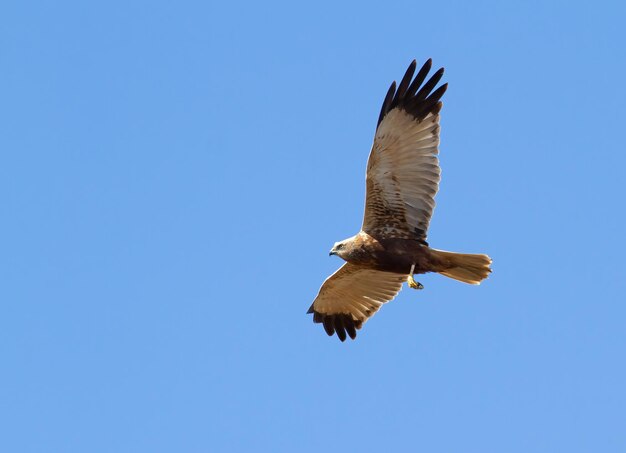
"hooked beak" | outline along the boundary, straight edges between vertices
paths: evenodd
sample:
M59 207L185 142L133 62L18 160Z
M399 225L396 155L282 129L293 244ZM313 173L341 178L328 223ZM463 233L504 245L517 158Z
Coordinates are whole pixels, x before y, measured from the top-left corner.
M329 256L332 256L337 254L337 252L333 249L331 249L329 253Z

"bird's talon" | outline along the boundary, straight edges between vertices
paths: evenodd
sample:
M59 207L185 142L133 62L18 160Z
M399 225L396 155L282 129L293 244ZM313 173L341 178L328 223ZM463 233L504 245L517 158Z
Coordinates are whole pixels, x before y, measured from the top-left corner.
M414 289L420 290L424 288L424 286L420 283L415 281L415 280L411 274L407 279L407 282L410 287Z

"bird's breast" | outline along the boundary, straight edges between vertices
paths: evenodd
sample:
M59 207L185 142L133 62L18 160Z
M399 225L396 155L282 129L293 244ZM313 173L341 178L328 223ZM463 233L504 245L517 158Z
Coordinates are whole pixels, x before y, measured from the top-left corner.
M424 273L430 270L429 259L430 255L428 247L421 244L414 240L402 239L393 239L377 240L370 237L358 244L353 250L348 260L351 263L382 271L408 274L412 265L415 265L415 273Z

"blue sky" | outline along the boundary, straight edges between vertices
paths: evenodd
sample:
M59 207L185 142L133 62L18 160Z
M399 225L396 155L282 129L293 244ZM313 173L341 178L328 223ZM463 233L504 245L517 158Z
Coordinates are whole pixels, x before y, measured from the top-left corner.
M626 452L626 371L624 203L625 8L620 2L416 2L366 3L62 2L5 2L0 8L0 198L1 299L0 334L0 450L21 452L410 451L449 452ZM391 81L400 79L411 59L446 67L441 150L442 182L428 240L439 249L491 254L495 273L476 288L435 275L422 276L423 292L406 289L367 323L355 342L342 343L328 336L305 313L323 280L341 264L327 253L333 242L355 234L362 221L365 165L381 103Z

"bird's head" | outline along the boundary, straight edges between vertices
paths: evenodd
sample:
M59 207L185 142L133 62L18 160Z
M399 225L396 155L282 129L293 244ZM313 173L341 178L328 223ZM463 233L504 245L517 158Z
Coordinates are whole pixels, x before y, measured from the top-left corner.
M347 261L352 249L353 237L339 242L336 242L330 251L329 256L335 255Z

